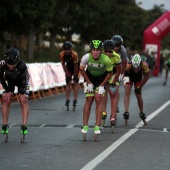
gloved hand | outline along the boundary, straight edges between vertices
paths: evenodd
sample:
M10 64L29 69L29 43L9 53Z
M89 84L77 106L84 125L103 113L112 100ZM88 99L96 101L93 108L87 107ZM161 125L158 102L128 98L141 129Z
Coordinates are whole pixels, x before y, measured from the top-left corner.
M114 93L117 91L116 86L117 85L111 84L110 83L110 87L109 90Z
M87 88L88 92L93 92L94 90L93 88L93 84L91 83L87 85Z
M99 86L98 94L99 92L99 94L103 94L105 91L104 86Z
M5 61L3 60L0 61L0 66L4 65L5 63Z

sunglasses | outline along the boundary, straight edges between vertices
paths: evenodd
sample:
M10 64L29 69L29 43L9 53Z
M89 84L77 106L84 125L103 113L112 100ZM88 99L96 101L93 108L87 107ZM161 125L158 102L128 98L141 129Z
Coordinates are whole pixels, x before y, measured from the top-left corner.
M7 66L12 67L14 67L18 64L13 65L11 64L7 64Z
M70 51L72 49L64 49L64 51Z
M111 51L106 50L103 52L108 53L112 53L114 51L110 50Z

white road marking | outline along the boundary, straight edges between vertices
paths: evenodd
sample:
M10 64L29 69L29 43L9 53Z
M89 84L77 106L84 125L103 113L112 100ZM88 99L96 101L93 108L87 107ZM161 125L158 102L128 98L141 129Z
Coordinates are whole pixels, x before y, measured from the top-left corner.
M40 128L45 126L47 124L42 124L40 127Z
M81 170L92 170L100 163L106 158L118 147L130 137L139 130L138 128L143 126L143 121L140 122L135 126L136 127L130 130L120 138L116 141L100 154L88 163L83 167L82 166ZM152 119L164 109L170 104L170 100L169 100L158 109L149 115L146 120L148 122Z
M16 124L12 124L8 127L10 128L18 123L14 123Z
M166 127L165 129L164 127L163 132L168 132Z
M75 124L71 124L67 126L65 127L67 128L72 128L76 125Z

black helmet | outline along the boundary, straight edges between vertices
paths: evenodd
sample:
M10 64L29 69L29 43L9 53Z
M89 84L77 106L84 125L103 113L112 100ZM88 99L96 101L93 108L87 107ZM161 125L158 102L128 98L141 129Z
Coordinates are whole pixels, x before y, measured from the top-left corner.
M102 41L98 40L92 40L90 44L90 49L101 49L102 50L103 49L103 45Z
M108 49L113 50L115 47L115 43L111 40L105 40L103 43L105 51L106 50Z
M20 59L20 54L18 50L14 48L11 48L6 52L4 58L5 56L5 62L10 65L14 65L17 64L17 63Z
M114 35L111 40L114 41L116 47L117 46L121 46L123 43L123 38L119 35Z
M71 42L70 41L66 41L65 43L64 41L63 48L65 50L70 50L72 47L73 46Z

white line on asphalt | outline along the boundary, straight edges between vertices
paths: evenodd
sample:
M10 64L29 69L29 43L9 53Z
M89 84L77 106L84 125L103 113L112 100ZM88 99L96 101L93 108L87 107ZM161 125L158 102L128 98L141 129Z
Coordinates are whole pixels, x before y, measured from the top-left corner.
M16 124L12 124L8 127L10 128L18 123L14 123Z
M65 127L67 128L72 128L76 125L75 124L71 124L67 126Z
M47 124L43 124L39 127L43 127Z
M167 132L167 128L165 128L164 127L163 132Z
M135 128L130 130L120 138L116 141L100 154L88 163L83 167L82 166L81 170L92 170L107 157L119 146L124 142L131 136L139 130L138 128L143 126L143 121L139 122L135 127ZM169 100L158 109L152 113L147 117L147 122L148 122L152 119L164 109L170 104L170 100Z

